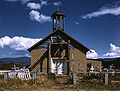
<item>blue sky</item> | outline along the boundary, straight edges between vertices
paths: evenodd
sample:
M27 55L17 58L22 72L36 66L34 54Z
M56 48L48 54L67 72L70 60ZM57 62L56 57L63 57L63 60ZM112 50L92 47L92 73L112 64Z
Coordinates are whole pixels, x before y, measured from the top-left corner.
M30 54L31 53L27 52L27 48L28 48L42 38L46 36L50 33L52 32L52 28L51 15L57 10L56 5L55 7L56 2L60 1L62 5L62 7L60 7L60 11L64 13L66 15L65 26L65 32L92 50L92 53L88 53L87 57L90 58L112 57L120 57L120 4L120 0L68 0L0 0L0 57L14 57L25 56L29 56Z

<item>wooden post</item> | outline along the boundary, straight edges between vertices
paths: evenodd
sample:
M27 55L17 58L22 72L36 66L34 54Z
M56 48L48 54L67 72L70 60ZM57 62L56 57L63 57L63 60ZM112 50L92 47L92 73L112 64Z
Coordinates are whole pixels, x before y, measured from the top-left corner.
M49 43L48 46L48 55L47 68L47 73L48 75L51 71L51 43Z
M109 84L108 83L108 73L109 72L105 73L105 85Z
M73 72L72 76L73 78L73 84L77 84L77 76L76 72Z
M54 31L54 18L52 19L53 25L53 33Z
M75 68L73 63L73 73L72 74L73 84L77 84L77 73L75 72ZM70 61L70 40L68 40L68 53L69 59ZM69 63L70 63L71 62L69 62ZM69 68L70 70L70 67Z
M58 74L58 61L56 61L56 70L55 74Z
M5 72L4 75L4 83L7 83L7 72Z
M62 16L60 16L60 31L62 28Z
M102 72L102 67L100 62L100 72Z
M57 24L58 20L57 22L58 18L56 15L56 31L57 29Z
M63 17L63 32L65 28L65 17Z
M112 72L112 76L115 76L115 72L116 71Z
M36 72L33 72L33 83L36 84Z
M67 70L68 68L67 73L69 76L70 72L70 40L68 40L68 49L67 53L68 55L68 59L69 61L67 63Z

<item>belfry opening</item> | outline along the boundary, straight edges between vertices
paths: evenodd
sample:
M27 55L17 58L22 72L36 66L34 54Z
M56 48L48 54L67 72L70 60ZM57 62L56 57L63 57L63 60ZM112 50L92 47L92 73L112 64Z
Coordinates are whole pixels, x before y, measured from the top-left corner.
M59 30L64 31L65 27L65 16L62 12L58 11L56 11L56 12L52 14L52 18L53 26L53 32L57 30Z

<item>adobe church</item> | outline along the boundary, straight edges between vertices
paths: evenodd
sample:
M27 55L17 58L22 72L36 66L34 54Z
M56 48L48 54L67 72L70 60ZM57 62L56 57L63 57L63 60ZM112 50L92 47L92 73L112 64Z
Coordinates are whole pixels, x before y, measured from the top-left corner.
M87 71L87 65L86 52L90 51L89 50L88 48L70 36L66 33L65 32L65 16L62 12L58 11L57 11L53 13L52 16L53 32L35 44L28 49L29 52L31 52L31 65L27 68L29 68L31 72L37 72L39 71L45 74L53 73L55 74L59 74L68 75L72 73L73 72L79 73L80 72L86 73Z

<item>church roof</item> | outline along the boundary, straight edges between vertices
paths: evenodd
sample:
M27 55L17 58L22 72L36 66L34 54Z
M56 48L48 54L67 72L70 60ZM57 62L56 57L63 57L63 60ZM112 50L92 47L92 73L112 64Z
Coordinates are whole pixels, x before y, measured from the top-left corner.
M29 53L30 52L34 49L38 47L40 45L46 41L50 38L52 37L50 36L59 35L63 40L67 41L70 40L70 45L71 45L76 48L85 53L90 50L88 49L90 48L88 48L73 38L63 31L59 30L55 31L47 36L41 40L39 41L28 49Z
M52 15L52 17L59 16L64 16L65 18L65 16L62 12L58 11L54 12Z

